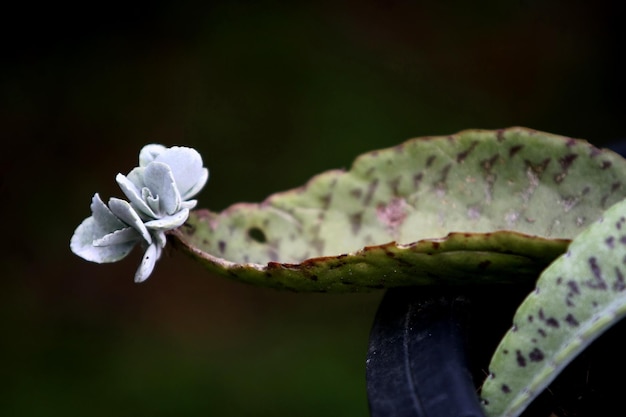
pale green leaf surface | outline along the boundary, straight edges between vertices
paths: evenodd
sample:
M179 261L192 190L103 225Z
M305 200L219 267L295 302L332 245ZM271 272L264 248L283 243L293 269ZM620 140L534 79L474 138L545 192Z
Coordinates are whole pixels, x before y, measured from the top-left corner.
M485 402L485 409L489 416L518 416L527 406L558 374L572 359L595 339L626 314L626 200L618 203L605 212L601 219L579 235L571 244L566 252L541 274L534 292L529 295L516 312L512 328L503 339L493 357L489 368L490 374L483 385L481 395Z
M466 130L455 135L412 139L396 147L368 153L357 158L349 172L331 171L315 176L303 187L271 196L259 204L236 204L217 214L205 210L192 212L186 225L172 232L179 244L213 271L253 284L302 291L356 291L372 288L439 283L471 283L533 278L567 248L568 243L608 207L626 196L626 161L613 152L597 149L587 142L523 128L496 130Z
M93 240L92 246L107 246L124 244L129 243L137 243L141 241L141 237L137 231L131 227L126 227L126 228L115 231L107 234L101 238Z
M144 281L149 277L153 270L156 262L159 258L163 250L157 244L153 243L148 246L143 256L140 264L134 278L135 283L140 283Z
M181 200L180 193L178 189L171 169L167 164L159 162L152 162L145 168L144 179L146 185L151 192L153 196L158 196L159 202L156 212L159 217L174 214L180 208Z
M146 185L142 183L144 178L138 175L137 170L140 169L143 175L144 168L135 168L129 175L128 177L121 174L116 175L116 180L123 192L129 200L132 207L136 209L141 216L146 216L152 218L156 218L156 214L152 208L148 205L143 196L143 190L135 183L140 181L142 189ZM129 178L134 178L136 182L134 182Z
M128 227L116 217L102 201L98 193L92 197L91 209L93 214L82 222L75 230L70 242L70 247L73 252L85 259L89 261L101 263L115 262L127 256L137 242L137 240L131 240L117 244L102 246L96 246L94 243L113 233L126 229ZM136 234L137 239L140 239L140 235Z
M110 231L102 229L92 215L84 220L76 229L71 239L70 244L71 249L74 253L91 262L104 263L116 262L127 256L138 241L130 241L114 245L102 246L96 246L93 243L109 233ZM139 238L139 234L135 235Z
M172 215L164 217L154 220L148 221L144 223L147 228L151 230L159 230L163 231L172 229L178 227L183 224L188 217L189 213L189 209L183 208L178 211Z
M127 201L112 197L109 201L109 207L112 213L125 223L135 229L148 244L152 243L152 239L147 229L142 220Z

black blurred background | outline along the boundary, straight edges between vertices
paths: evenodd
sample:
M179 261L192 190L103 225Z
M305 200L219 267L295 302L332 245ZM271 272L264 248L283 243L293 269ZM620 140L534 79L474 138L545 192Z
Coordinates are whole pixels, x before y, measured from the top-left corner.
M624 7L620 1L363 1L321 2L242 1L193 3L160 1L146 6L119 2L4 5L0 17L2 47L0 73L0 210L4 232L0 254L2 354L1 416L192 416L367 415L364 373L369 329L382 293L346 295L292 294L251 287L214 276L180 253L168 251L147 282L138 286L131 281L141 256L138 250L122 262L106 265L91 264L71 254L68 243L75 227L88 215L91 196L98 191L104 199L122 195L113 178L137 165L138 150L147 143L192 146L201 152L212 176L199 197L199 207L217 211L239 201L260 201L270 193L298 186L320 171L346 167L361 152L391 146L415 136L449 134L468 128L499 128L518 125L585 139L601 146L624 137Z

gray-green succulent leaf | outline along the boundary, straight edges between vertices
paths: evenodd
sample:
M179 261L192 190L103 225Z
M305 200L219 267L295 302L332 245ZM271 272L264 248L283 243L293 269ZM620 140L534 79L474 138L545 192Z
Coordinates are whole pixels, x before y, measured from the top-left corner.
M208 180L208 170L204 168L200 154L192 148L176 147L168 148L162 145L150 144L142 149L139 156L139 166L130 171L127 175L117 174L116 181L129 201L113 197L106 205L96 192L91 203L92 215L83 221L75 231L70 243L71 250L77 255L89 261L100 263L116 262L128 255L135 245L139 244L146 249L141 263L135 276L135 282L141 282L149 277L166 244L165 232L179 227L187 220L189 213L197 204L197 200L188 200L199 192Z
M126 224L116 217L96 193L93 197L91 205L92 215L83 221L75 231L70 243L71 250L77 255L88 261L100 263L115 262L122 259L128 255L134 246L142 240L141 235L134 229ZM119 239L119 234L123 234L125 239Z
M187 200L194 196L203 188L207 181L209 176L208 168L203 167L201 155L195 149L184 147L176 147L166 148L161 145L147 145L140 153L140 167L147 167L155 162L160 162L168 166L171 170L177 188L183 201Z

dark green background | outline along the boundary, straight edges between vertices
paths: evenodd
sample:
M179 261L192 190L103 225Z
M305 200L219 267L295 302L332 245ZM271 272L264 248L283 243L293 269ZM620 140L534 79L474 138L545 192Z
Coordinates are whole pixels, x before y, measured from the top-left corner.
M367 416L364 370L369 328L382 293L347 295L291 294L250 287L211 275L180 253L167 252L146 284L136 285L131 281L141 254L137 252L118 264L96 266L71 254L68 242L75 227L88 215L91 195L122 196L113 177L134 167L140 147L151 142L198 148L211 172L209 183L199 196L199 207L220 210L238 201L260 201L270 193L298 186L318 171L348 167L356 154L393 145L415 136L449 134L468 128L498 128L516 125L587 139L600 145L624 137L624 7L616 1L491 1L469 2L352 1L203 3L161 2L142 6L119 3L6 6L2 14L2 64L0 70L0 185L2 225L0 328L2 333L0 416Z

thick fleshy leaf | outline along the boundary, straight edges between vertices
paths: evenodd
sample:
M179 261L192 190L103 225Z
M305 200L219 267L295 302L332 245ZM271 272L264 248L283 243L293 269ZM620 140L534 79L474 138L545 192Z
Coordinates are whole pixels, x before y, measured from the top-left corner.
M208 179L208 170L203 167L203 162L200 154L195 149L184 147L171 147L158 155L153 161L167 164L171 169L179 191L183 200L187 200L197 194L204 185Z
M124 228L125 224L118 219L104 203L97 192L92 199L92 202L90 206L94 220L97 224L101 232L103 232L102 237L105 234Z
M136 242L128 242L117 245L104 247L94 247L93 242L119 230L126 228L126 225L117 218L102 201L97 193L93 196L91 205L92 215L83 221L76 229L70 241L70 247L72 252L86 260L93 262L101 263L114 262L123 258L131 251Z
M93 241L93 246L107 246L124 244L129 243L139 243L142 239L142 238L138 231L131 227L127 227L121 230L117 230L102 237Z
M116 180L123 192L129 200L132 207L139 211L139 214L152 218L156 218L156 214L152 208L148 205L143 196L143 190L145 190L145 185L143 185L143 180L141 180L141 188L136 185L137 181L133 182L127 177L121 174L117 174ZM136 174L132 176L136 178ZM131 173L135 171L134 169Z
M356 160L349 172L333 171L316 176L302 188L273 195L260 204L237 204L220 213L200 211L191 214L186 226L172 232L181 246L215 272L254 284L303 291L358 291L362 289L449 282L491 282L512 279L532 279L567 248L569 241L600 216L605 209L626 196L626 161L615 153L595 148L587 142L523 128L511 128L497 131L467 130L451 136L412 139L396 147L366 154Z
M189 216L189 209L182 209L173 215L146 222L145 225L148 229L153 230L158 230L163 231L173 229L178 227L182 225Z
M112 213L129 226L135 229L147 244L151 244L152 240L148 231L142 220L128 202L117 198L111 198L109 201L109 207Z
M129 172L126 177L130 181L135 185L138 190L140 190L147 186L144 181L145 166L139 166L141 167L136 167Z
M144 281L149 277L153 270L155 265L161 254L161 249L158 245L154 244L150 244L146 250L136 273L134 280L136 283L140 283Z
M198 194L205 185L208 180L209 176L209 172L207 168L202 168L199 176L190 188L185 191L181 191L182 197L185 201L186 200ZM182 184L181 187L185 187L185 184Z
M152 162L162 153L167 149L165 146L158 144L150 144L143 147L140 152L139 157L139 166L143 167L147 166L150 162Z
M161 248L164 248L167 242L165 231L159 230L152 230L151 234L153 238L154 243Z
M87 218L78 226L73 235L70 242L70 247L73 253L88 261L99 263L104 263L115 262L122 259L128 255L136 243L131 241L121 244L106 246L94 246L93 242L103 237L107 233L98 225L93 216Z
M542 273L533 292L529 295L516 312L511 330L505 336L493 357L489 367L490 375L484 383L481 395L485 401L485 409L490 416L518 416L527 406L559 373L574 358L589 344L626 314L626 199L607 210L601 219L578 236L571 244L566 253L559 258Z
M196 207L197 203L197 200L188 200L186 201L182 201L181 204L181 208L188 209L190 210Z
M147 187L150 191L153 197L158 197L159 209L157 213L159 217L174 214L180 207L181 197L173 175L170 166L164 163L158 162L152 162L145 168L144 175L144 181Z

